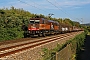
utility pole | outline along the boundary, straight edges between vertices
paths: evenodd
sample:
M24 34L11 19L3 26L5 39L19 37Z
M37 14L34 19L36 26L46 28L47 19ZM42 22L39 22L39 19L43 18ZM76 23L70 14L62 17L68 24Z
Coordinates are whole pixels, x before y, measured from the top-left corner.
M81 21L83 25L83 18L81 18Z

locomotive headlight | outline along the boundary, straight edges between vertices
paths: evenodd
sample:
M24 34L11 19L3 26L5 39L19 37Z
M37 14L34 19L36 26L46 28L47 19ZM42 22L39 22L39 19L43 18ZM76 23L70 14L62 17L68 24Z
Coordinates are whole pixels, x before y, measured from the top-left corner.
M37 31L36 32L37 34Z
M27 30L32 30L30 28Z

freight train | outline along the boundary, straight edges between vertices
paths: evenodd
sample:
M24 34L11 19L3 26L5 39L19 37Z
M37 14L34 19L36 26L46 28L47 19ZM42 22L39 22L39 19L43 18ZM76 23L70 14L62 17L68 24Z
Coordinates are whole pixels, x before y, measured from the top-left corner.
M44 36L54 34L64 33L69 32L82 30L79 28L74 26L70 26L66 24L60 23L58 21L48 20L44 18L31 18L29 21L28 27L23 26L24 30L25 30L24 33L24 37L37 35L40 36Z

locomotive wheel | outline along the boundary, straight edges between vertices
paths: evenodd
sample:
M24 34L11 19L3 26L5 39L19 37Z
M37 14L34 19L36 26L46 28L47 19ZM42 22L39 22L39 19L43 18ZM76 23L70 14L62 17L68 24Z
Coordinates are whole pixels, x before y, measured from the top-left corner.
M37 35L40 37L40 34Z
M39 37L43 36L41 35L43 34L38 34Z
M41 35L44 37L47 35L44 33Z
M34 35L30 35L30 37L34 37Z

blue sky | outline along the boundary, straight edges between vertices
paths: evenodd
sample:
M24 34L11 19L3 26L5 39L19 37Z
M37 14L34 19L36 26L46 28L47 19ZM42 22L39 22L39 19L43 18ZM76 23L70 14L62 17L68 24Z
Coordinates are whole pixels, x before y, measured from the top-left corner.
M82 23L81 21L83 20L83 24L84 23L90 23L90 0L1 0L0 3L0 8L11 8L9 7L14 6L16 8L23 8L23 9L32 13L38 14L42 14L46 16L48 16L49 13L53 13L54 15L51 17L60 18L69 18L74 21L78 21L78 22ZM23 2L20 2L21 1ZM24 2L26 3L23 3Z

